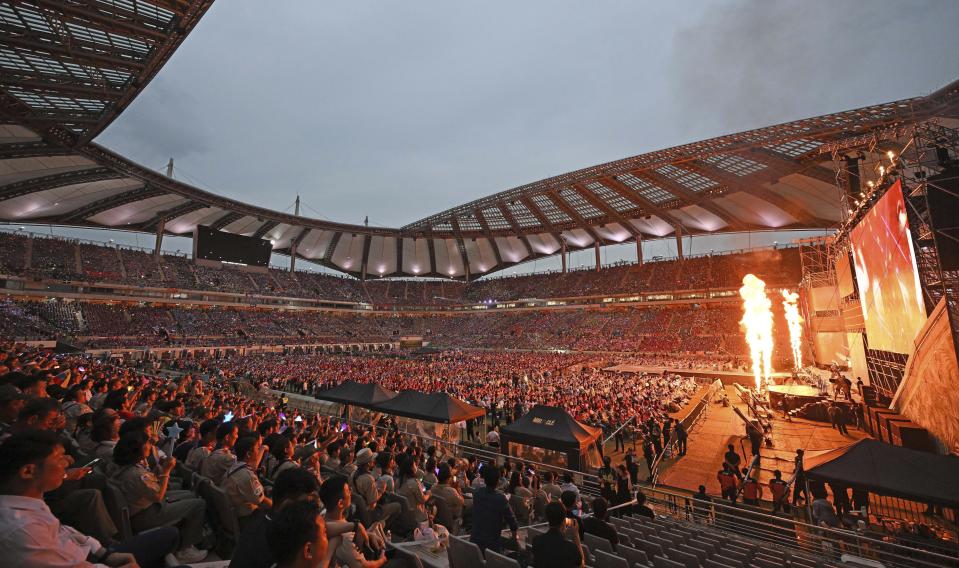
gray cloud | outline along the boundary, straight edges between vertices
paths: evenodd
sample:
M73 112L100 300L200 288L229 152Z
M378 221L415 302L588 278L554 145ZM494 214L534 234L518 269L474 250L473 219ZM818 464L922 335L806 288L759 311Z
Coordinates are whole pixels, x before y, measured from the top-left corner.
M959 40L950 28L959 20L959 3L780 1L694 1L661 6L625 1L589 2L545 1L456 4L441 1L320 3L304 0L271 3L269 12L250 0L217 2L158 77L99 141L149 166L160 167L172 154L182 178L228 196L282 210L299 194L319 215L333 220L398 226L483 195L589 165L733 131L929 92L959 75L955 53Z

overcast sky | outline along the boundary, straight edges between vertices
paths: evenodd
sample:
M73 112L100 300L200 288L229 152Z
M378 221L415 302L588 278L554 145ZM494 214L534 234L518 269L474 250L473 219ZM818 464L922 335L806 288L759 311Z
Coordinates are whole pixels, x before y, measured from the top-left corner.
M267 5L249 0L218 1L145 91L97 141L149 167L161 169L172 155L179 179L221 194L277 210L289 209L298 193L306 206L301 214L344 222L399 226L476 198L564 172L665 147L770 124L929 93L959 77L959 1L724 0L671 2L530 0L505 2L280 0Z

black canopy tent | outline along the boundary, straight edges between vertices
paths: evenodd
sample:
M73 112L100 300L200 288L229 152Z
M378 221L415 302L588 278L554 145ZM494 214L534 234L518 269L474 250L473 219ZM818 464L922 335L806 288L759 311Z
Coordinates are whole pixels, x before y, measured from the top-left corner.
M470 430L465 422L485 416L485 411L482 407L473 406L444 392L425 393L411 390L403 390L396 397L373 406L373 410L395 416L400 430L436 441L441 441L451 448L465 441Z
M843 447L821 451L806 451L804 458L804 467L808 480L835 483L851 487L860 487L876 494L954 508L959 507L959 458L934 454L891 445L871 439L864 439Z
M396 392L384 388L374 383L360 383L350 380L329 389L320 392L315 395L315 399L328 401L346 405L371 408L378 404L385 402L397 396Z
M412 390L403 390L393 398L372 406L371 408L380 412L413 419L446 424L453 424L484 416L486 412L483 408L471 405L444 392L425 393Z
M533 460L550 463L549 457L558 454L565 454L565 463L554 463L568 468L582 471L599 464L592 463L598 456L594 446L601 436L601 429L585 425L577 421L564 410L557 407L537 405L516 421L501 429L501 447L506 454L515 457L533 459L536 455L519 455L530 448L539 448L546 451L543 458Z

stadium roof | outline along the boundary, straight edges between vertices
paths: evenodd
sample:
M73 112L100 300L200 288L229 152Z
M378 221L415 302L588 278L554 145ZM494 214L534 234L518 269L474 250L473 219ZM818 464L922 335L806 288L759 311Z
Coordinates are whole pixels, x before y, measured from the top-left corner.
M213 2L183 0L27 0L0 5L0 221L128 230L188 236L199 223L229 232L271 239L277 253L290 254L354 275L474 278L526 261L572 250L645 239L751 230L824 229L840 224L842 203L833 156L835 149L884 152L887 144L913 124L938 117L959 117L959 81L930 95L766 127L648 153L571 172L491 195L397 228L369 227L296 216L236 201L171 179L92 142L148 84Z

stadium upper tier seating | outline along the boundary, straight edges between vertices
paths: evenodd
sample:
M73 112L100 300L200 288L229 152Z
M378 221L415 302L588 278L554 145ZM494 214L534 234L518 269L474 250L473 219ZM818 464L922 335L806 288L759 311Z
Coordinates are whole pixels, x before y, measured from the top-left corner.
M526 299L564 298L666 291L737 288L745 274L752 273L764 279L770 287L796 286L801 276L798 248L785 248L689 258L682 261L660 260L637 264L617 264L598 271L590 269L506 277L493 277L469 283L430 279L382 279L362 281L353 278L299 271L294 273L272 268L266 273L254 273L230 267L220 269L196 265L183 256L164 254L158 259L147 252L103 244L80 243L74 240L0 231L0 273L32 279L108 283L167 288L370 303L376 306L447 306L451 304Z

